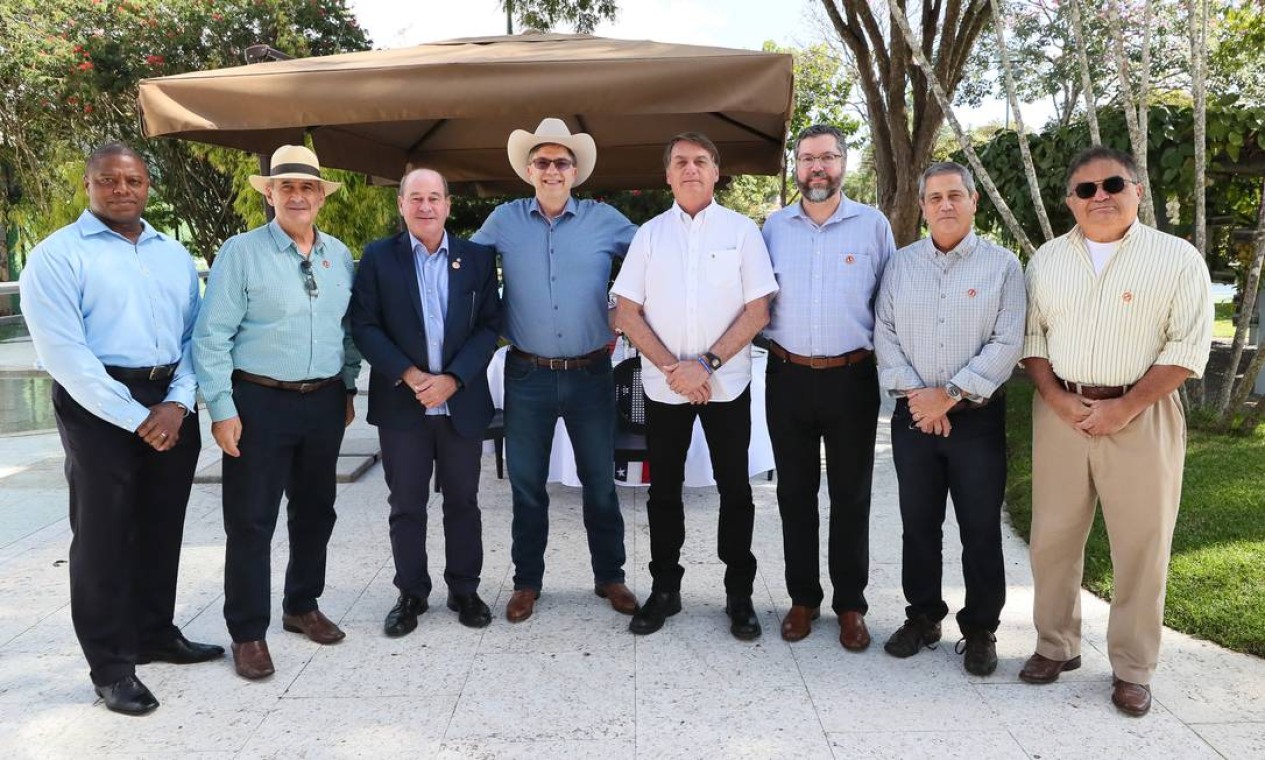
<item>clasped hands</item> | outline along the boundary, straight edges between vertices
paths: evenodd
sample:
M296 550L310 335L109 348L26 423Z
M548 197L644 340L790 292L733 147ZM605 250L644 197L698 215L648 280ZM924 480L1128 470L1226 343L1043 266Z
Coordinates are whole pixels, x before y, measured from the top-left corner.
M709 403L711 396L710 375L698 360L691 359L679 361L661 368L668 382L669 388L674 392L684 397L692 404L699 405Z
M908 391L905 395L913 422L913 426L925 434L947 437L951 431L951 424L947 415L956 402L948 396L943 388L920 388Z
M401 376L401 381L409 387L413 392L417 401L427 408L435 408L445 403L457 390L457 382L451 375L443 374L433 374L425 372L416 367L408 367Z
M155 450L161 452L169 450L176 445L186 412L182 407L174 402L161 402L150 407L148 416L137 429L136 434Z
M1071 392L1060 389L1055 398L1047 400L1058 416L1065 422L1087 437L1107 436L1118 432L1131 422L1137 414L1125 397L1100 400L1089 400Z

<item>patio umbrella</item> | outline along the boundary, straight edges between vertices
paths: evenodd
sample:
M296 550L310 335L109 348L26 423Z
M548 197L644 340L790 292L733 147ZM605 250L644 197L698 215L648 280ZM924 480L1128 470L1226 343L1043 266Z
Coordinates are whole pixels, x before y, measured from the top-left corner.
M562 117L572 130L591 133L599 148L596 170L584 188L609 189L663 186L662 148L671 135L690 130L702 132L718 144L724 174L778 174L782 165L785 133L792 109L792 58L785 54L574 35L539 34L461 39L392 50L381 50L264 63L142 80L138 93L143 127L148 136L170 136L266 154L283 144L298 144L309 134L323 165L395 180L410 166L427 166L443 172L452 183L485 195L524 190L508 164L504 145L513 128L533 130L544 116Z

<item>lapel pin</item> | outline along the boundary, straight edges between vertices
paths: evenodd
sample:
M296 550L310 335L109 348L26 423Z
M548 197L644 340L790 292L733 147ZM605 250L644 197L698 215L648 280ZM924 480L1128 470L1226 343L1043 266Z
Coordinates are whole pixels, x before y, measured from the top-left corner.
M972 289L968 289L967 294L968 298L972 298L976 297L977 293L976 289L970 288Z
M1125 303L1130 303L1133 299L1133 294L1129 291L1123 292L1122 298Z
M323 267L328 269L331 265L329 260L327 259L323 259L322 261L322 265Z
M855 257L849 253L845 258L845 263L850 265L855 262Z
M458 271L461 267L461 260L462 259L458 258L453 260L451 264L451 268Z

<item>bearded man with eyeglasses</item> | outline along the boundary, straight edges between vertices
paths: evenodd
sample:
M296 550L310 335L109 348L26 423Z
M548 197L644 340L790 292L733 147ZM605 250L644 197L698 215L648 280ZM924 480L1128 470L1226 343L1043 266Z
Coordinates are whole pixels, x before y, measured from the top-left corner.
M1101 506L1112 550L1113 586L1107 641L1113 676L1112 702L1126 715L1143 716L1151 706L1150 682L1158 659L1171 540L1180 500L1185 447L1185 418L1177 390L1188 377L1202 375L1209 355L1213 312L1207 264L1190 243L1140 223L1137 208L1147 196L1132 158L1101 145L1081 152L1069 166L1066 202L1077 223L1070 232L1040 247L1026 270L1029 301L1023 362L1038 391L1033 404L1033 504L1030 548L1034 580L1034 621L1039 638L1019 677L1028 683L1050 683L1081 664L1080 590L1085 544L1097 504Z
M346 323L355 267L347 245L315 227L317 213L341 184L322 179L316 155L304 146L283 146L273 153L269 176L253 175L249 181L275 211L274 221L226 240L216 257L194 333L193 359L217 444L223 451L223 511L226 533L224 614L231 637L236 672L245 679L260 679L275 672L266 641L270 615L270 547L283 493L286 497L290 550L283 595L283 628L325 645L343 640L344 632L317 608L324 589L327 547L335 522L336 466L344 431L354 418L353 399L361 363Z

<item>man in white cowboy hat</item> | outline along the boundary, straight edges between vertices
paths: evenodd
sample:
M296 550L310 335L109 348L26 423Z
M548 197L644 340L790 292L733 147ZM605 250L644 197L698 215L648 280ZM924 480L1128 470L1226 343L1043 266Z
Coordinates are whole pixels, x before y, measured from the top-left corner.
M535 197L511 201L496 208L471 240L495 247L501 256L505 282L504 333L512 344L505 366L505 411L506 451L513 498L512 555L515 567L514 591L506 607L507 620L518 623L531 616L542 585L548 528L546 480L556 420L563 418L575 452L577 469L583 488L583 508L596 592L622 614L633 614L637 600L625 584L624 525L614 485L613 465L615 410L610 357L605 345L612 339L607 306L611 263L625 254L637 227L612 207L593 200L574 200L570 189L583 183L595 168L596 146L587 133L572 134L561 119L545 118L533 133L516 129L508 139L507 152L514 171L535 189Z
M283 627L325 645L341 640L345 634L317 608L324 585L327 544L335 522L335 467L345 428L353 419L352 397L361 362L345 326L353 279L353 260L345 244L315 228L316 213L341 184L321 179L317 155L303 146L282 146L272 155L270 175L248 178L276 212L273 222L226 240L216 257L194 333L193 359L216 441L223 451L223 510L226 531L225 614L237 673L248 680L269 676L274 670L266 642L270 608L270 546L283 492L286 496L290 550L283 600Z

